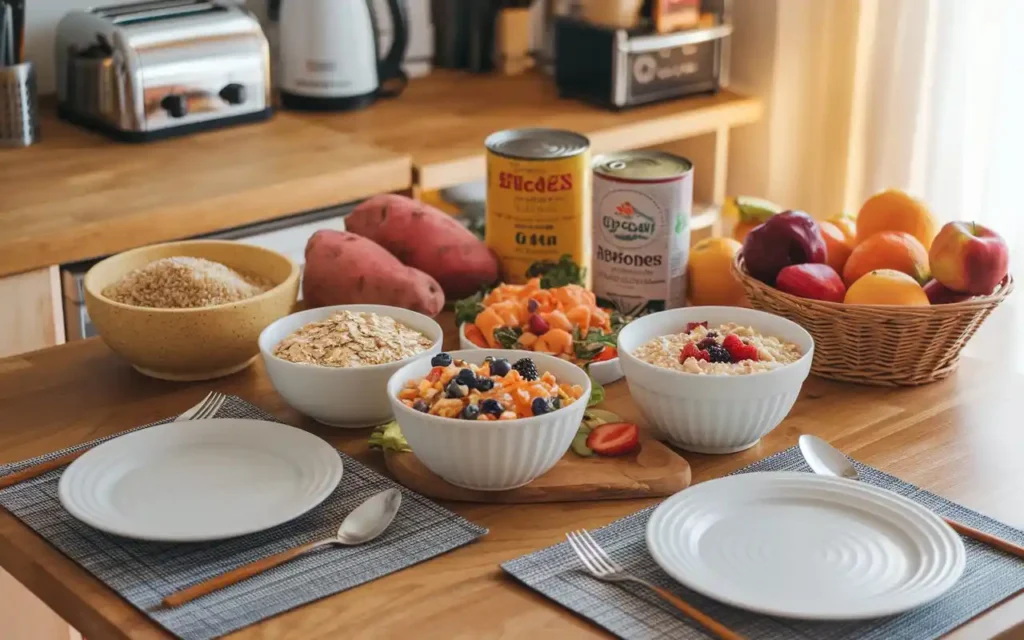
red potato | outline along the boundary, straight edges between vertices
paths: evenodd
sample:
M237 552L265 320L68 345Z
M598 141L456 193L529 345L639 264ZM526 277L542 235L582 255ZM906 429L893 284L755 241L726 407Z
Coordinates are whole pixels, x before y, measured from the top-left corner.
M303 280L303 297L310 307L318 307L345 304L380 304L405 308L431 316L438 314L444 306L445 298L438 282L422 271L405 265L385 249L372 241L352 233L329 230L321 230L312 235L307 244L305 252L306 262Z
M451 300L475 294L481 287L495 282L499 275L498 262L487 246L451 216L429 205L399 195L383 194L369 199L359 205L346 219L347 230L376 242L389 251L403 263L421 270L435 278Z

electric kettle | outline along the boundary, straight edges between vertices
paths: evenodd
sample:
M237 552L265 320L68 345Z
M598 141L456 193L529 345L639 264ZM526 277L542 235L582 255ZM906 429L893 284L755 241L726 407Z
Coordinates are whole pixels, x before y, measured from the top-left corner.
M375 17L369 0L278 0L279 22L279 85L282 105L286 108L306 110L346 110L366 107L379 97L398 95L408 81L401 68L408 41L408 27L405 0L386 0L394 32L390 49L383 58L379 58L378 31Z

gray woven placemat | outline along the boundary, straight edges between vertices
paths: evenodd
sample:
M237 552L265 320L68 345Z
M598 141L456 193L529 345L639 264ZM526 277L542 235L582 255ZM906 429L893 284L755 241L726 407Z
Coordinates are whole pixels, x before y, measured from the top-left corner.
M136 541L105 534L74 519L59 503L57 491L60 469L0 491L0 503L36 532L170 632L186 640L200 640L220 636L304 604L347 590L467 544L488 531L382 476L339 451L344 467L342 480L331 496L315 509L291 522L257 534L211 543L169 544ZM344 516L367 497L394 486L404 493L400 512L383 536L361 547L332 547L310 554L237 585L219 591L172 610L159 607L164 596L240 566L300 544L333 536ZM216 416L277 421L271 415L232 395ZM0 477L37 462L69 453L73 448L19 463L0 465Z
M654 506L592 532L599 544L615 559L636 575L666 588L736 632L752 639L787 640L799 639L832 640L860 639L867 640L929 640L947 633L992 606L1024 588L1024 561L966 538L967 568L956 586L941 599L905 614L873 620L850 622L812 622L774 618L736 609L709 599L682 587L661 570L649 555L645 541L646 525ZM567 542L503 563L502 568L524 584L618 636L630 640L697 640L711 637L648 590L633 584L617 585L601 582L587 575ZM900 493L945 516L1019 544L1024 544L1023 532L958 505L873 468L855 463L863 481ZM810 471L796 446L735 472L778 471Z

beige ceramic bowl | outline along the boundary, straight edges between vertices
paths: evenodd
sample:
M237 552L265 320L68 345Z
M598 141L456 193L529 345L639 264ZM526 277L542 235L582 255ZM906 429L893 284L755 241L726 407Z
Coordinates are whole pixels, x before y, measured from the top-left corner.
M209 241L174 242L138 248L108 258L93 266L85 276L84 285L88 313L104 341L143 374L161 379L181 381L205 380L225 376L245 368L259 355L258 337L264 328L293 311L297 298L300 270L297 264L281 254L267 249L229 241ZM104 289L131 271L158 259L176 256L198 257L221 263L242 273L255 275L269 280L276 285L263 294L238 302L202 308L180 309L159 309L136 307L116 302L101 295Z

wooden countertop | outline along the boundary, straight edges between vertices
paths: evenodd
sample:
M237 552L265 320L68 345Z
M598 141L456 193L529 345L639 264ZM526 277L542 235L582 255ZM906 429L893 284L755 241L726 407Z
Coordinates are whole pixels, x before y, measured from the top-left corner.
M484 138L497 130L521 127L545 127L569 129L589 136L596 153L651 146L757 121L763 113L762 100L725 90L713 96L699 96L616 112L575 100L559 99L553 79L538 72L515 76L435 70L427 78L412 80L401 97L380 101L370 109L350 114L318 114L310 117L331 129L353 135L361 141L412 156L417 186L426 191L485 178Z
M28 149L0 151L0 276L100 256L151 243L179 239L356 200L382 192L404 190L411 186L411 167L408 155L372 146L343 133L329 131L293 113L279 113L265 123L233 127L145 145L118 143L59 120L52 111L45 111L41 124L42 140Z
M725 457L688 454L696 482L719 476L793 445L801 433L816 433L860 460L1017 527L1024 527L1020 489L1024 476L1019 453L1024 447L1024 432L1019 427L1019 397L1024 388L1024 375L997 350L988 350L991 359L966 358L960 372L943 382L912 389L879 389L809 379L790 417L755 448ZM653 501L635 500L565 505L447 505L491 532L480 541L355 589L313 603L230 635L237 639L325 640L357 634L366 637L420 636L425 628L432 637L562 638L604 635L599 629L503 576L499 563L562 540L565 531L581 527L597 527L649 505ZM367 431L348 432L318 426L289 409L273 391L261 365L214 383L178 384L152 380L139 375L95 338L0 361L0 462L21 460L168 416L196 403L210 388L239 395L289 423L309 429L363 461L382 469L380 454L366 450ZM0 564L87 637L110 639L168 638L166 633L7 513L0 510ZM958 639L991 637L1024 621L1024 598L1020 594L951 634ZM628 418L638 418L623 382L609 386L606 406ZM451 316L442 319L451 343L455 338Z

